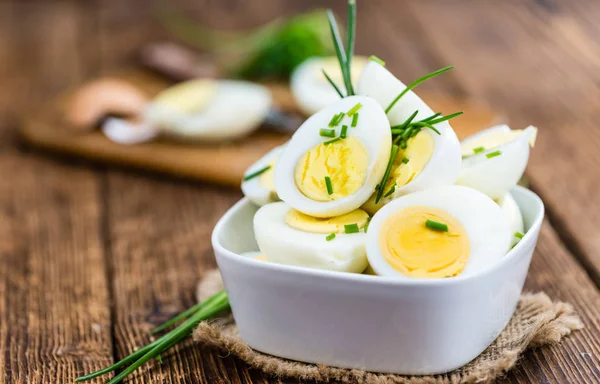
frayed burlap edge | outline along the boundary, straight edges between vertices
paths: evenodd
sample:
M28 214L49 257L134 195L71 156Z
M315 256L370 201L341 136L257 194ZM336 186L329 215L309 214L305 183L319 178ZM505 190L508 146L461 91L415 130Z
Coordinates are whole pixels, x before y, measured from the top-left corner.
M220 349L243 360L250 366L271 375L284 378L295 378L331 382L375 384L388 384L487 383L504 374L514 366L520 356L527 348L558 343L565 336L578 329L582 329L583 324L571 305L563 302L554 302L544 293L524 293L521 297L515 314L505 329L494 342L477 358L460 369L441 375L411 377L398 375L372 373L359 370L344 369L326 366L303 363L284 359L254 351L237 334L237 329L231 316L207 323L201 323L192 334L197 342ZM215 270L208 272L198 286L198 299L203 300L224 288L219 272Z

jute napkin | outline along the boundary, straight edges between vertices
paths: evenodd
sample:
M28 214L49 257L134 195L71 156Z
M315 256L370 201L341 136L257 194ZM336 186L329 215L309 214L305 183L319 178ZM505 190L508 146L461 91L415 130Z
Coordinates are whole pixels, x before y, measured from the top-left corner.
M194 332L194 339L200 343L221 349L240 358L253 368L258 369L268 374L279 377L306 379L329 382L374 384L395 383L410 384L441 383L485 383L490 382L514 367L519 357L527 348L558 343L565 336L584 326L570 304L559 302L554 302L544 293L524 293L521 297L516 311L508 325L495 341L482 354L462 368L445 374L428 376L407 376L371 373L359 370L343 369L333 367L296 362L261 353L253 350L237 335L237 328L231 316L208 323L201 323ZM224 288L218 270L208 272L199 284L197 296L199 300L204 300Z

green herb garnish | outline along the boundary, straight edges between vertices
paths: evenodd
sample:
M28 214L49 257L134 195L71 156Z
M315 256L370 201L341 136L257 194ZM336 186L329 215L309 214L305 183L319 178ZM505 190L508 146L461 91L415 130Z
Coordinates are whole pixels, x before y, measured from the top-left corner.
M431 220L427 219L429 220L426 220L425 226L429 229L442 232L448 232L448 227L446 224L438 222Z
M407 142L405 140L401 140L403 141L400 141L400 148L402 149L406 149L407 147Z
M397 145L392 145L390 156L384 175L380 184L382 186L385 185L391 171L392 166L395 158L399 149ZM381 187L378 190L376 197L375 203L378 204L383 194L383 188Z
M346 111L347 116L353 116L362 106L362 104L360 103L358 103L353 107L347 112Z
M331 195L333 194L333 190L331 180L329 176L325 176L325 182L328 194Z
M394 192L396 188L396 184L394 184L390 189L384 196L385 197L387 197L394 193Z
M336 138L323 142L324 145L329 145L339 141L343 139L340 137L336 137Z
M386 65L385 61L381 60L381 59L374 55L371 55L369 58L370 61L373 61L381 65L381 66L385 66Z
M348 224L344 225L344 231L346 234L357 233L359 232L359 227L357 223L352 223L354 224Z
M334 115L328 124L329 127L334 127L338 125L340 120L343 118L343 112L341 112L339 113Z
M260 175L265 172L271 168L271 165L268 165L256 171L245 176L244 175L243 181L247 181L256 177Z
M405 157L402 159L402 163L406 164L409 163L410 160L406 157Z
M324 137L328 137L332 138L335 137L335 130L333 129L320 129L319 134L320 132L320 136Z
M363 228L365 234L366 232L367 234L368 229L371 219L371 217L369 217L368 216L367 221Z
M354 95L353 87L351 82L349 62L346 53L340 34L340 32L332 10L328 9L327 14L331 33L333 40L334 46L340 67L346 90L346 94L349 96ZM351 10L355 9L355 0L349 0L349 21L354 20ZM351 33L348 37L353 36ZM352 28L354 26L348 26Z
M343 98L344 97L341 91L325 71L325 70L322 69L322 72L325 77L327 80L333 87L340 97L341 98Z
M385 110L387 114L399 100L403 96L410 91L425 81L431 78L439 75L449 70L454 68L454 66L450 66L443 68L430 73L416 80L407 86L390 104Z
M480 147L474 148L473 151L474 154L480 153L484 151L485 151L485 147L481 146Z
M514 237L516 237L520 239L522 239L524 236L524 234L520 232L515 232L514 235Z
M359 115L358 111L357 113L353 114L352 119L351 127L356 127L358 121Z
M341 129L340 136L340 138L345 138L347 137L347 133L348 127L347 125L343 125Z
M330 234L326 236L326 241L330 241L334 239L336 236L335 232Z
M501 152L503 151L497 150L496 151L486 154L486 158L490 159L491 158L499 156L503 153Z

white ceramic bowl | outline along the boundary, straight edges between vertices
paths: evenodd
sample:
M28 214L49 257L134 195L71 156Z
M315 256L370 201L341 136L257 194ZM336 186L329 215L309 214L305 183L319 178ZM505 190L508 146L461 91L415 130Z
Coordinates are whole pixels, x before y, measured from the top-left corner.
M392 278L308 269L254 260L238 255L243 252L258 250L252 228L252 219L257 207L244 198L224 215L214 229L212 243L241 337L253 348L262 352L294 360L378 372L405 374L431 374L447 372L468 363L490 345L507 324L516 307L530 263L544 215L544 205L536 194L517 186L512 193L523 214L527 234L497 265L477 275L435 280L399 281Z

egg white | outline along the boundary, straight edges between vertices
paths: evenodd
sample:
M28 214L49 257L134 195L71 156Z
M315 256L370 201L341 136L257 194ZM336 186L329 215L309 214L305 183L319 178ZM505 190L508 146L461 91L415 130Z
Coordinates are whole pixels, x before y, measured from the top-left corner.
M251 82L228 80L216 80L214 94L211 94L207 104L197 112L187 113L158 101L151 102L146 109L144 115L145 119L161 128L162 132L175 138L196 140L215 141L231 140L245 136L258 128L262 123L269 112L272 103L270 91L265 87ZM206 90L199 86L197 90L198 97L206 97ZM195 92L191 91L187 97L193 97Z
M433 138L433 152L427 164L421 172L409 183L396 189L393 195L381 200L382 205L392 200L408 193L435 187L454 184L458 177L461 165L461 158L460 145L457 137L449 122L445 121L434 125L440 135L427 128L421 129ZM358 94L374 98L384 109L407 87L383 66L371 60L366 66L360 78L357 90ZM431 108L413 91L409 91L401 98L387 114L391 126L402 124L416 111L418 111L414 121L426 118L434 114Z
M473 275L489 268L500 260L508 251L511 237L508 220L498 205L491 199L485 195L473 189L461 186L445 186L417 192L403 196L389 203L376 213L369 224L366 244L369 264L378 275L395 277L399 279L414 279L403 274L390 266L381 252L379 235L386 220L391 215L408 207L422 206L440 209L448 213L458 220L464 227L470 242L470 256L465 268L459 276L466 276Z
M530 154L530 145L535 139L537 132L536 127L528 127L511 140L498 146L488 147L482 152L475 154L471 151L462 155L467 155L462 161L462 165L457 184L467 186L479 190L494 199L501 199L516 185L524 173ZM483 142L487 135L495 135L499 133L510 133L511 129L506 125L498 125L475 134L463 140L461 144L462 148L473 148L478 146L477 144ZM502 151L498 157L487 158L486 155L495 151Z
M511 242L511 246L514 246L520 239L513 235L517 232L524 234L524 224L522 215L520 209L509 191L503 198L498 201L498 203L506 217L508 221L510 226Z
M155 126L147 122L134 123L123 119L111 117L105 120L101 128L104 135L112 141L120 144L131 145L150 141L158 135L158 131Z
M293 72L290 79L290 87L298 107L305 115L309 116L334 103L340 99L339 95L323 75L322 70L326 69L327 73L336 84L341 91L344 92L344 83L334 80L340 76L334 76L341 71L335 67L335 71L330 69L332 61L337 61L337 57L313 57L306 60L297 67ZM367 58L359 56L355 56L351 63L351 77L356 85L355 77L357 78L367 62Z
M261 206L272 202L279 201L279 198L276 192L262 185L260 181L262 175L258 176L246 181L243 180L241 184L241 188L244 195L255 204ZM277 159L281 155L287 143L273 149L249 167L245 173L247 175L257 171L269 165L272 161ZM266 172L274 172L274 166Z
M291 227L286 223L285 218L291 207L282 201L262 206L256 213L254 217L254 230L257 243L261 252L271 262L310 268L329 270L343 272L360 273L364 271L368 264L365 249L365 233L361 232L349 234L337 234L333 240L327 242L325 234L304 232Z
M351 96L343 99L324 109L307 119L292 137L279 159L275 168L275 184L277 193L281 199L297 210L305 214L317 217L328 217L337 216L351 211L361 206L373 193L377 184L381 181L391 150L391 133L389 123L383 110L373 99L362 96ZM306 196L300 191L295 182L295 169L299 160L310 150L317 145L331 138L319 136L319 129L327 128L332 116L340 112L346 112L354 107L357 103L361 104L357 126L348 128L347 137L354 136L360 141L368 154L369 160L366 178L363 184L355 193L337 200L325 202L315 201ZM351 118L346 116L336 129L336 135L340 134L340 128L343 124L350 126Z

